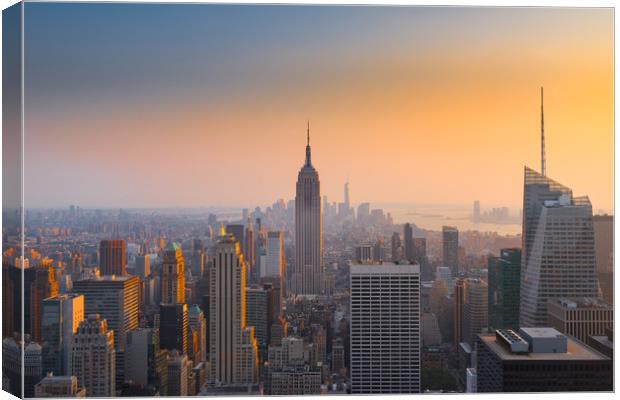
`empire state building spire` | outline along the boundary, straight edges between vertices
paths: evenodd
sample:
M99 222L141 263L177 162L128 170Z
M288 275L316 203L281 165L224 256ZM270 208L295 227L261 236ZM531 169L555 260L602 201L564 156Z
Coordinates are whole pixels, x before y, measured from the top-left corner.
M307 137L306 156L306 165L310 166L311 164L311 156L310 141L309 120L307 123Z

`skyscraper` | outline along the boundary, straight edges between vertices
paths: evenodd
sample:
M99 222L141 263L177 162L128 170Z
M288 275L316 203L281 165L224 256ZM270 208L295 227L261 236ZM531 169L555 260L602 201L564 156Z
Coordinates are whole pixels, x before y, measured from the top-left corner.
M246 268L239 244L232 235L226 234L222 225L220 232L220 236L215 247L214 265L210 270L209 326L211 379L222 384L246 384L255 383L257 378L258 360L257 348L253 327L246 327Z
M115 366L114 333L108 326L107 321L96 314L91 314L79 324L78 330L73 339L70 362L71 374L77 377L79 386L85 387L88 396L95 397L115 397L115 383L116 375Z
M467 301L467 279L463 278L458 278L456 281L454 291L454 312L453 316L454 320L454 344L457 346L466 339L464 332L463 320L464 314L464 308Z
M184 259L181 248L175 243L169 243L164 252L161 274L161 302L164 304L178 304L185 303L185 266Z
M126 340L125 359L125 379L139 385L145 386L151 386L159 390L160 395L166 395L167 383L167 351L160 348L160 339L159 330L151 328L139 328L128 332Z
M587 197L573 197L571 190L526 167L525 172L524 203L524 254L522 262L520 308L520 327L548 326L547 317L547 301L553 298L598 297L598 285L591 204Z
M182 354L175 350L170 353L170 358L168 364L168 375L167 379L168 383L168 396L188 396L188 384L189 362L187 355Z
M519 326L520 281L521 259L521 249L502 249L500 253L500 257L489 257L488 262L488 302L489 326L494 329L502 329L506 328L510 329L517 330Z
M162 304L160 306L160 345L162 349L172 350L176 349L183 354L187 354L188 344L188 309L186 303L176 304Z
M283 245L283 233L280 231L269 231L267 237L267 245L266 266L265 271L260 271L260 276L263 277L267 276L278 277L282 277L283 275L284 260Z
M476 200L474 201L473 210L473 214L472 219L474 223L476 223L480 222L481 218L480 200Z
M72 335L77 332L78 325L84 318L84 296L77 294L64 294L48 298L43 300L42 307L43 375L51 372L55 375L70 375L69 364L69 358L72 345Z
M463 308L463 336L462 340L466 342L473 348L475 344L477 336L488 328L488 286L485 281L478 279L469 279L467 283L467 295L465 304Z
M404 237L405 259L411 262L415 261L414 260L414 250L413 235L413 231L412 227L410 223L406 223L404 226Z
M116 350L122 350L124 346L125 335L129 330L137 328L138 324L139 290L139 278L135 276L107 276L82 280L74 282L74 292L84 295L84 315L99 314L109 328L114 331L114 342Z
M595 240L595 248L597 264L597 271L603 298L609 303L613 303L613 292L614 284L613 273L614 265L613 248L614 236L613 232L614 228L614 217L611 215L595 215L593 218L593 225Z
M321 294L323 274L322 249L322 227L321 208L320 185L318 173L311 163L311 152L309 138L309 124L307 134L306 158L305 163L299 172L296 188L295 209L295 249L296 253L295 264L292 275L292 292L298 294Z
M391 258L392 262L400 262L403 256L402 251L402 246L400 236L401 235L397 232L393 232L393 234L391 240Z
M572 190L527 167L524 167L524 187L523 210L522 237L522 277L525 272L540 219L541 210L545 201L550 200L556 200L562 195L566 195L572 198Z
M419 265L385 263L381 265L352 264L350 270L350 283L351 293L350 306L351 312L350 345L351 394L410 393L420 392L421 387L421 377L420 276Z
M207 344L207 323L203 312L198 305L192 305L188 311L188 325L190 330L197 333L199 346L200 350L200 354L194 354L194 364L196 365L201 362L206 362L206 355L208 351Z
M44 259L36 266L30 267L25 263L21 266L16 266L12 263L3 263L3 312L6 312L3 323L3 337L12 336L14 332L20 332L23 317L24 334L30 334L31 340L36 341L41 341L42 301L46 298L58 295L58 284L56 280L51 260ZM24 312L22 315L22 303ZM24 288L22 292L22 283Z
M135 261L135 273L143 278L147 278L150 274L150 265L151 267L150 258L150 254L140 255L136 256Z
M451 268L453 277L457 277L459 272L458 254L459 240L458 234L459 234L457 227L443 226L442 232L443 234L443 265L447 267Z
M102 240L100 243L100 269L101 275L117 275L121 276L126 275L126 255L125 240Z

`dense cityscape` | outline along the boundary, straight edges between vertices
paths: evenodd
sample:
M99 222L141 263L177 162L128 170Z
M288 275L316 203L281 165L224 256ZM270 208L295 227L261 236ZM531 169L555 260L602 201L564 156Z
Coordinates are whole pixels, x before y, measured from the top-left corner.
M441 232L422 229L413 223L396 224L390 214L363 201L354 208L346 182L343 201L337 204L321 196L319 174L312 161L310 129L308 125L305 159L298 175L295 200L278 200L269 207L235 211L195 209L86 209L72 205L66 209L30 209L26 211L23 257L18 226L3 226L3 390L25 397L74 397L236 395L371 394L384 393L598 391L613 391L613 216L593 214L589 198L574 196L571 189L545 176L544 148L540 172L524 167L522 235L510 236L474 231L461 232L454 226L444 226ZM508 210L499 208L482 215L478 201L474 202L472 219L509 221Z

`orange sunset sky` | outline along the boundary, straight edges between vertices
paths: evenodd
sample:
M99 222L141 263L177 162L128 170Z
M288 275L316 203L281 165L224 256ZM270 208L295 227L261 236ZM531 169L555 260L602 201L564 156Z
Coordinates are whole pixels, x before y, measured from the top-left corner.
M613 210L613 11L609 9L358 7L159 5L31 4L26 4L25 185L26 207L171 207L218 206L251 207L294 197L296 175L304 160L306 119L310 120L313 163L319 172L322 192L332 201L343 201L342 186L349 177L352 202L390 203L469 204L478 198L484 206L521 207L524 164L540 170L540 86L544 86L547 175L592 200L594 210Z

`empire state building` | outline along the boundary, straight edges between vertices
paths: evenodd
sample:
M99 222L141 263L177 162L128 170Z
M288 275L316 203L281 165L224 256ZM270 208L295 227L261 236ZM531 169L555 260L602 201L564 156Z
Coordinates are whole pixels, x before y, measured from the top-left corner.
M291 291L296 294L322 294L323 271L322 254L322 229L320 185L318 173L311 163L311 155L309 131L308 123L306 154L305 163L299 172L296 188L295 209L295 237L296 251L295 264L292 274Z

